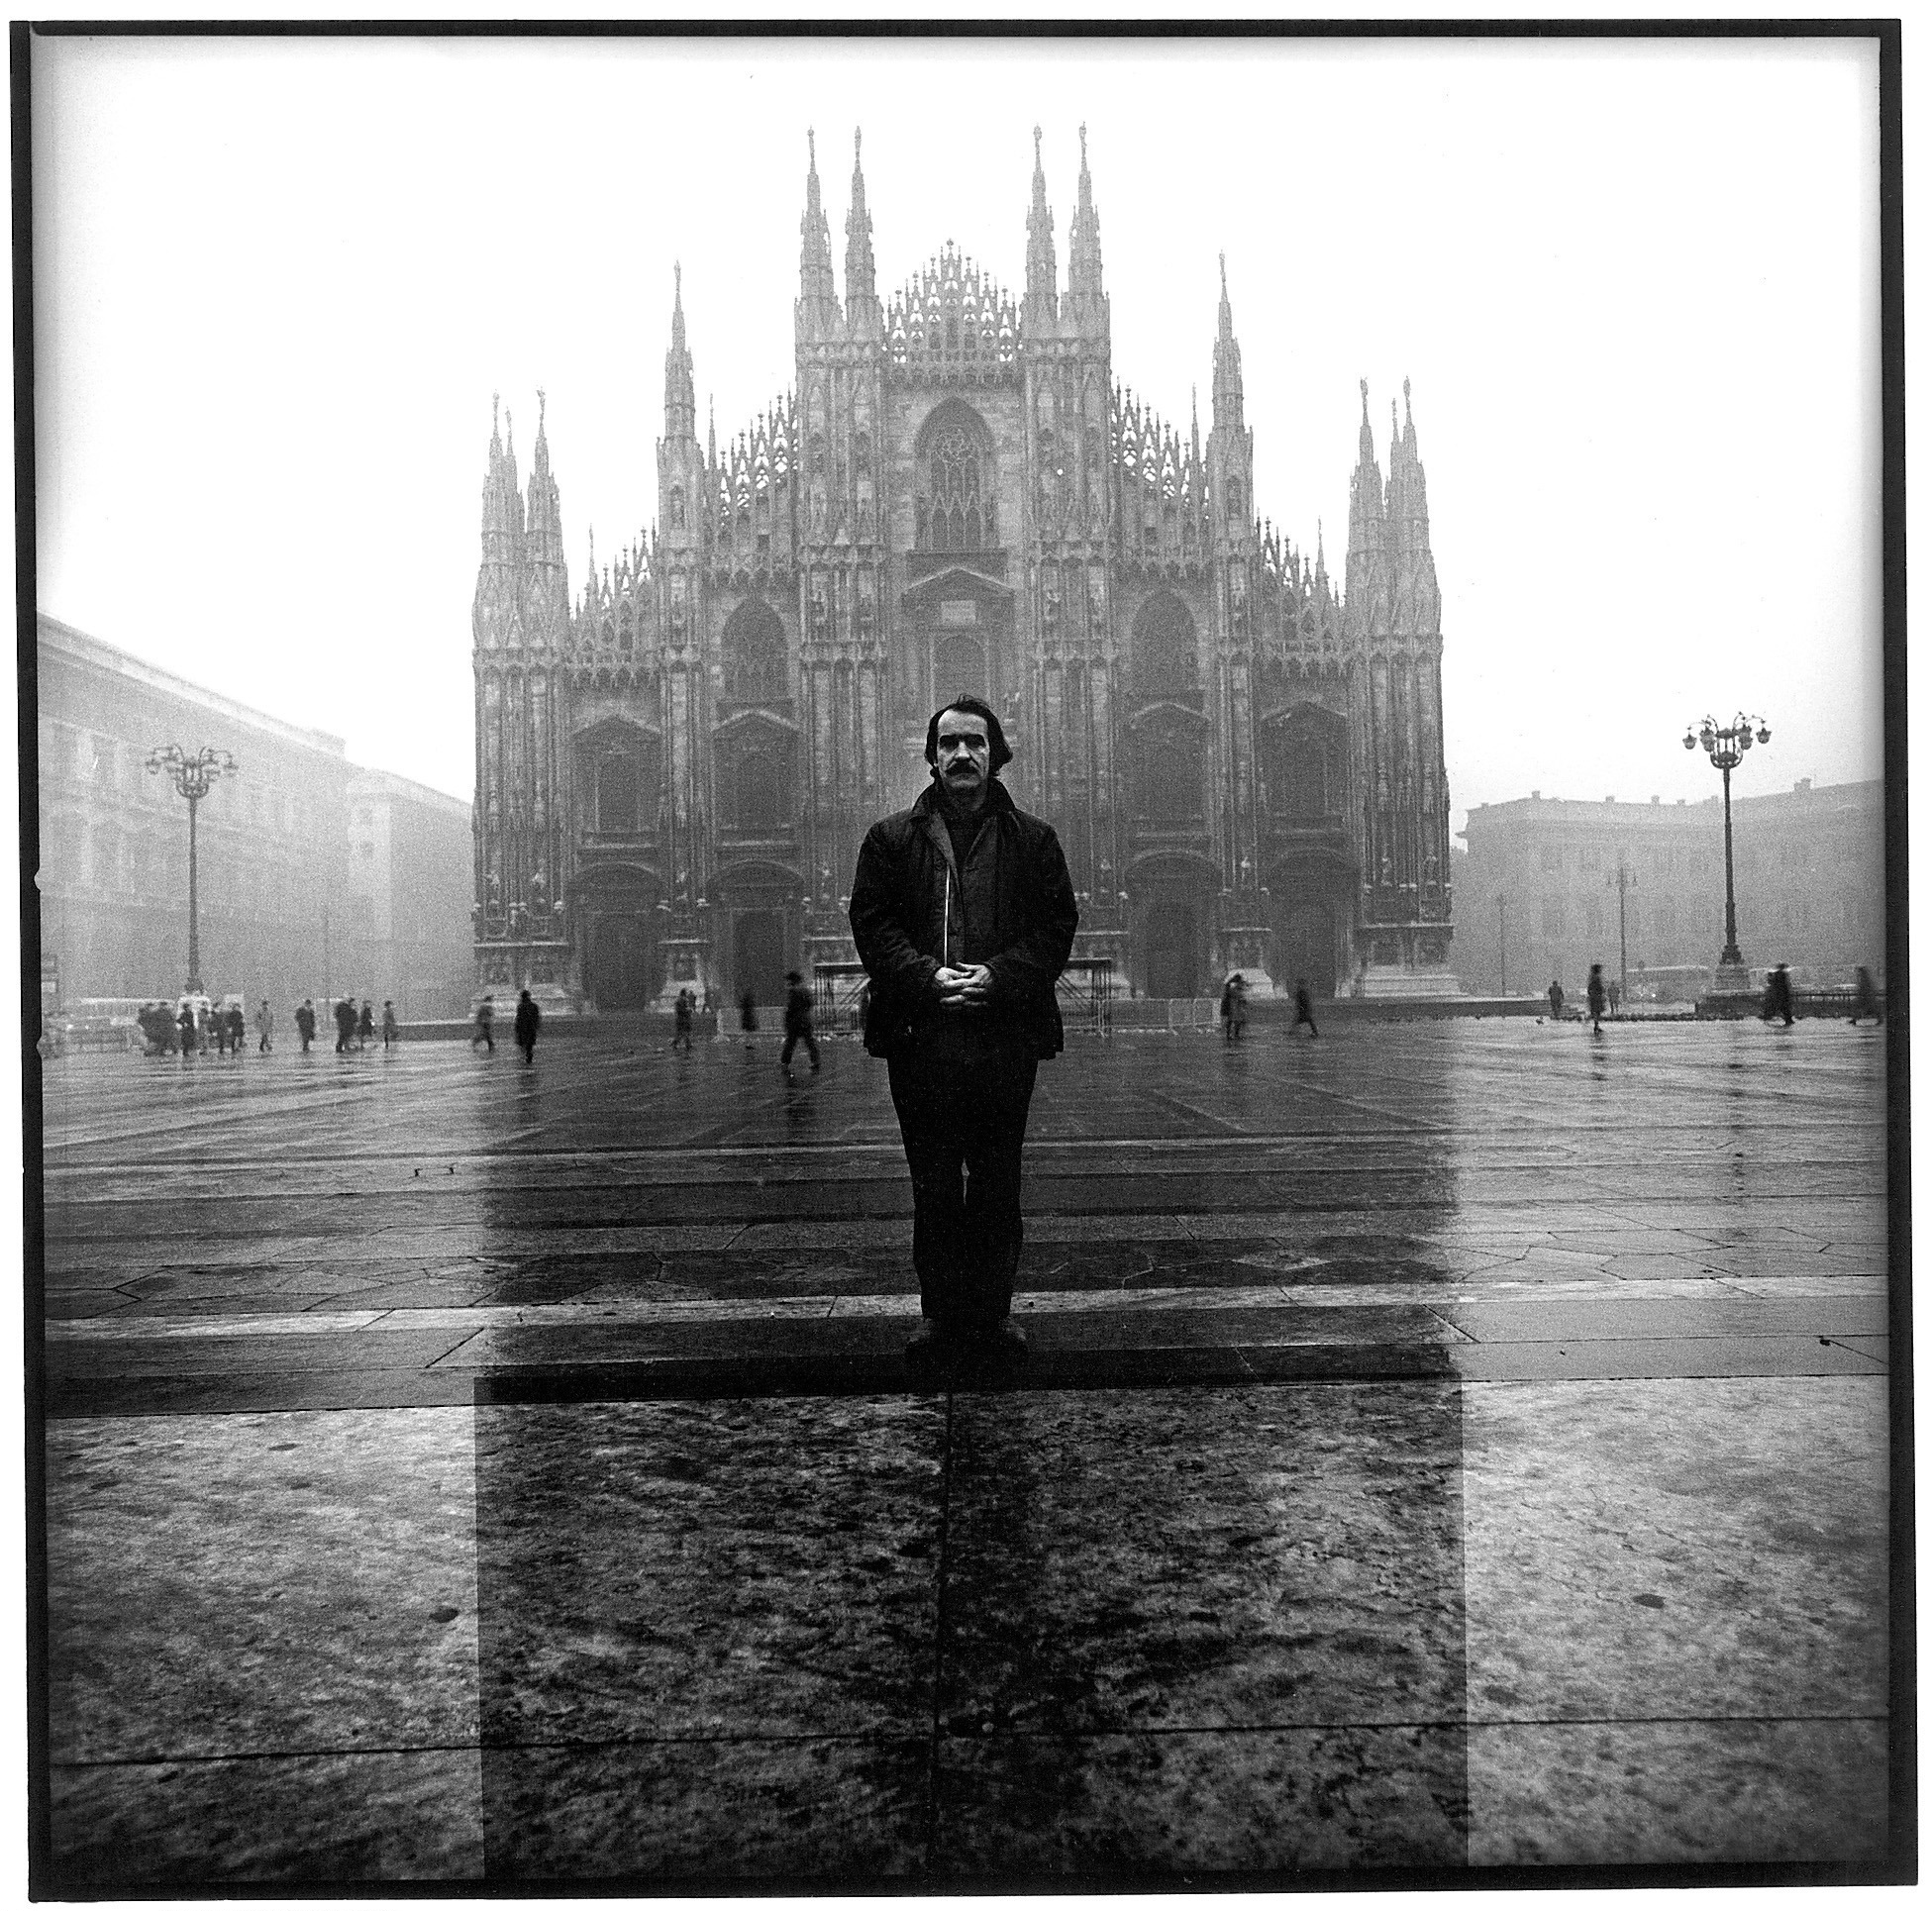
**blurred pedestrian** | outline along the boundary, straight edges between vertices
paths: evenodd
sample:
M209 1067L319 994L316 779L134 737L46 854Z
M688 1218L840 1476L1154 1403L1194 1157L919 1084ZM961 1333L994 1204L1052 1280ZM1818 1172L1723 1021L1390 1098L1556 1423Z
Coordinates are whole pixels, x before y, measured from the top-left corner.
M1593 1034L1600 1034L1600 1023L1606 1004L1605 986L1600 963L1593 962L1590 966L1586 986L1586 1000Z
M1297 977L1294 986L1294 1018L1290 1030L1290 1036L1305 1023L1309 1030L1311 1039L1317 1039L1319 1033L1314 1021L1310 991L1305 979Z
M514 1034L516 1043L522 1051L525 1064L530 1065L534 1059L534 1052L542 1020L540 1009L527 987L521 990L514 1018Z
M356 1027L356 1012L353 998L345 997L336 1004L333 1014L339 1034L334 1052L340 1055L349 1053L350 1043Z
M746 1038L745 1046L749 1050L756 1046L751 1039L758 1032L757 1004L753 991L748 987L742 993L740 1005L740 1018L741 1032Z
M185 999L180 1006L176 1020L179 1033L181 1055L184 1062L191 1060L196 1049L196 1017L194 1005Z
M1565 999L1565 994L1559 980L1553 978L1547 993L1551 1018L1561 1020Z
M263 998L257 1010L254 1021L258 1037L258 1054L272 1053L272 1037L274 1018L267 998Z
M681 1047L687 1053L691 1053L694 1015L694 997L691 988L682 987L673 1002L674 1030L672 1048L673 1052Z
M384 999L381 1028L383 1049L387 1051L399 1041L399 1025L392 1000Z
M357 1027L357 1044L358 1050L364 1049L375 1034L375 1028L372 1002L364 997L360 1004Z
M781 1067L787 1069L796 1045L802 1041L809 1058L812 1072L819 1072L820 1056L813 1030L811 994L804 986L800 972L793 969L785 975L788 987L784 1010L784 1040L780 1055Z
M1621 999L1621 984L1616 981L1611 981L1606 984L1610 1012L1613 1018L1617 1017L1620 1011Z
M1869 1016L1876 1025L1881 1024L1882 1019L1876 987L1870 968L1859 964L1856 973L1854 1013L1850 1020L1854 1026Z
M1223 1024L1224 1042L1230 1045L1240 1040L1245 1021L1245 980L1238 969L1226 979L1219 1006L1219 1013Z
M213 1024L218 1056L225 1057L229 1052L229 1023L226 1008L217 1007L213 1014Z
M493 1030L493 998L486 992L475 1011L471 1042L472 1053L479 1043L485 1046L487 1053L494 1054Z
M307 1055L316 1032L316 1015L312 998L306 998L295 1012L294 1019L301 1042L301 1054Z
M1792 989L1786 964L1779 963L1768 979L1765 998L1764 1019L1781 1018L1781 1025L1787 1028L1793 1025L1794 1014Z
M243 1058L245 1052L246 1030L246 1017L239 999L228 1007L225 1017L229 1041L236 1058Z

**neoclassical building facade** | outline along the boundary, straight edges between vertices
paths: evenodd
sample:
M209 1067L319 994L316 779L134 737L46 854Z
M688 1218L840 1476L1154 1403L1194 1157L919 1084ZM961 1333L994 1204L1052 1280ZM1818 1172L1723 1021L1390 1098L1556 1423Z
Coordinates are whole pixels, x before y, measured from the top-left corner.
M492 427L473 616L476 742L474 923L478 989L529 985L554 1005L612 1011L661 1004L685 986L775 1000L784 970L854 957L843 908L864 830L919 793L926 719L944 696L974 689L998 708L1016 754L1004 780L1059 830L1081 901L1080 956L1110 957L1123 981L1155 997L1206 993L1238 965L1265 991L1305 975L1319 992L1451 989L1449 813L1440 693L1440 606L1414 423L1393 422L1383 477L1364 404L1343 578L1258 518L1239 348L1223 265L1207 433L1166 425L1116 380L1085 133L1063 283L1037 132L1024 290L1017 300L950 243L890 298L881 298L856 141L842 295L813 151L806 178L792 390L726 443L700 424L678 281L657 456L659 521L570 592L542 412L526 488L502 429Z

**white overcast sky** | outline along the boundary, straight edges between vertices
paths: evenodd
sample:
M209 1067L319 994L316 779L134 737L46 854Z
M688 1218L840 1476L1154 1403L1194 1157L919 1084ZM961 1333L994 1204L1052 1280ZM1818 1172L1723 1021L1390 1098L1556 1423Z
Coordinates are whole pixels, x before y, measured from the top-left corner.
M1339 574L1364 377L1383 469L1391 398L1410 377L1444 602L1447 753L1455 809L1525 795L1705 797L1717 777L1678 743L1686 718L1762 711L1776 735L1741 774L1746 792L1881 773L1877 55L1861 42L866 42L42 40L33 50L39 603L92 634L268 711L343 735L353 756L467 797L472 768L469 618L492 392L510 409L525 476L543 387L575 595L591 531L606 558L652 519L673 265L679 259L700 403L713 393L721 442L789 386L807 127L815 127L835 257L842 268L854 127L861 125L881 293L889 294L950 237L1019 293L1035 123L1041 126L1063 281L1083 121L1101 225L1116 375L1184 430L1192 385L1206 408L1221 251L1225 251L1263 511L1311 553L1320 520Z

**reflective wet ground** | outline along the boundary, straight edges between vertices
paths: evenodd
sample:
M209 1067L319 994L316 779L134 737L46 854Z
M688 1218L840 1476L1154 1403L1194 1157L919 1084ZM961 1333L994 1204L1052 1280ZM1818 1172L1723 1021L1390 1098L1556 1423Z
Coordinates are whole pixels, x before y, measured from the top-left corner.
M907 1186L881 1065L835 1041L817 1077L730 1039L688 1056L559 1038L528 1068L452 1044L221 1062L70 1057L46 1070L50 1881L89 1890L374 1880L966 1884L1245 1881L1327 1867L1877 1861L1886 1845L1886 1349L1882 1033L1826 1024L1616 1027L1474 1021L1367 1026L1308 1040L1134 1036L1078 1044L1042 1071L1029 1147L1025 1370L913 1385L898 1353L917 1315Z

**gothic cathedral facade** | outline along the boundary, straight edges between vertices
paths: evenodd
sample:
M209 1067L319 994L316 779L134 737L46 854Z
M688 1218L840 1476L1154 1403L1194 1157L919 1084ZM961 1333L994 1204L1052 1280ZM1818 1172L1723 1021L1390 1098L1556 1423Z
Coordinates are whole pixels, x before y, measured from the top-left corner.
M1111 958L1118 986L1158 998L1207 994L1235 966L1264 994L1305 977L1317 992L1452 992L1449 813L1442 730L1440 603L1413 421L1392 425L1384 482L1364 406L1343 584L1256 516L1252 443L1224 262L1208 432L1180 436L1116 383L1085 134L1063 291L1037 133L1024 294L1018 303L950 243L890 301L880 300L857 149L841 299L813 154L806 179L793 391L731 441L701 440L679 281L666 365L657 526L569 592L542 413L526 495L500 430L492 429L473 618L476 745L474 920L478 990L527 985L554 1008L616 1011L661 1005L683 988L776 1001L785 969L854 959L844 905L864 829L918 795L927 719L947 695L976 690L1003 715L1014 798L1056 824L1080 899L1078 956Z

